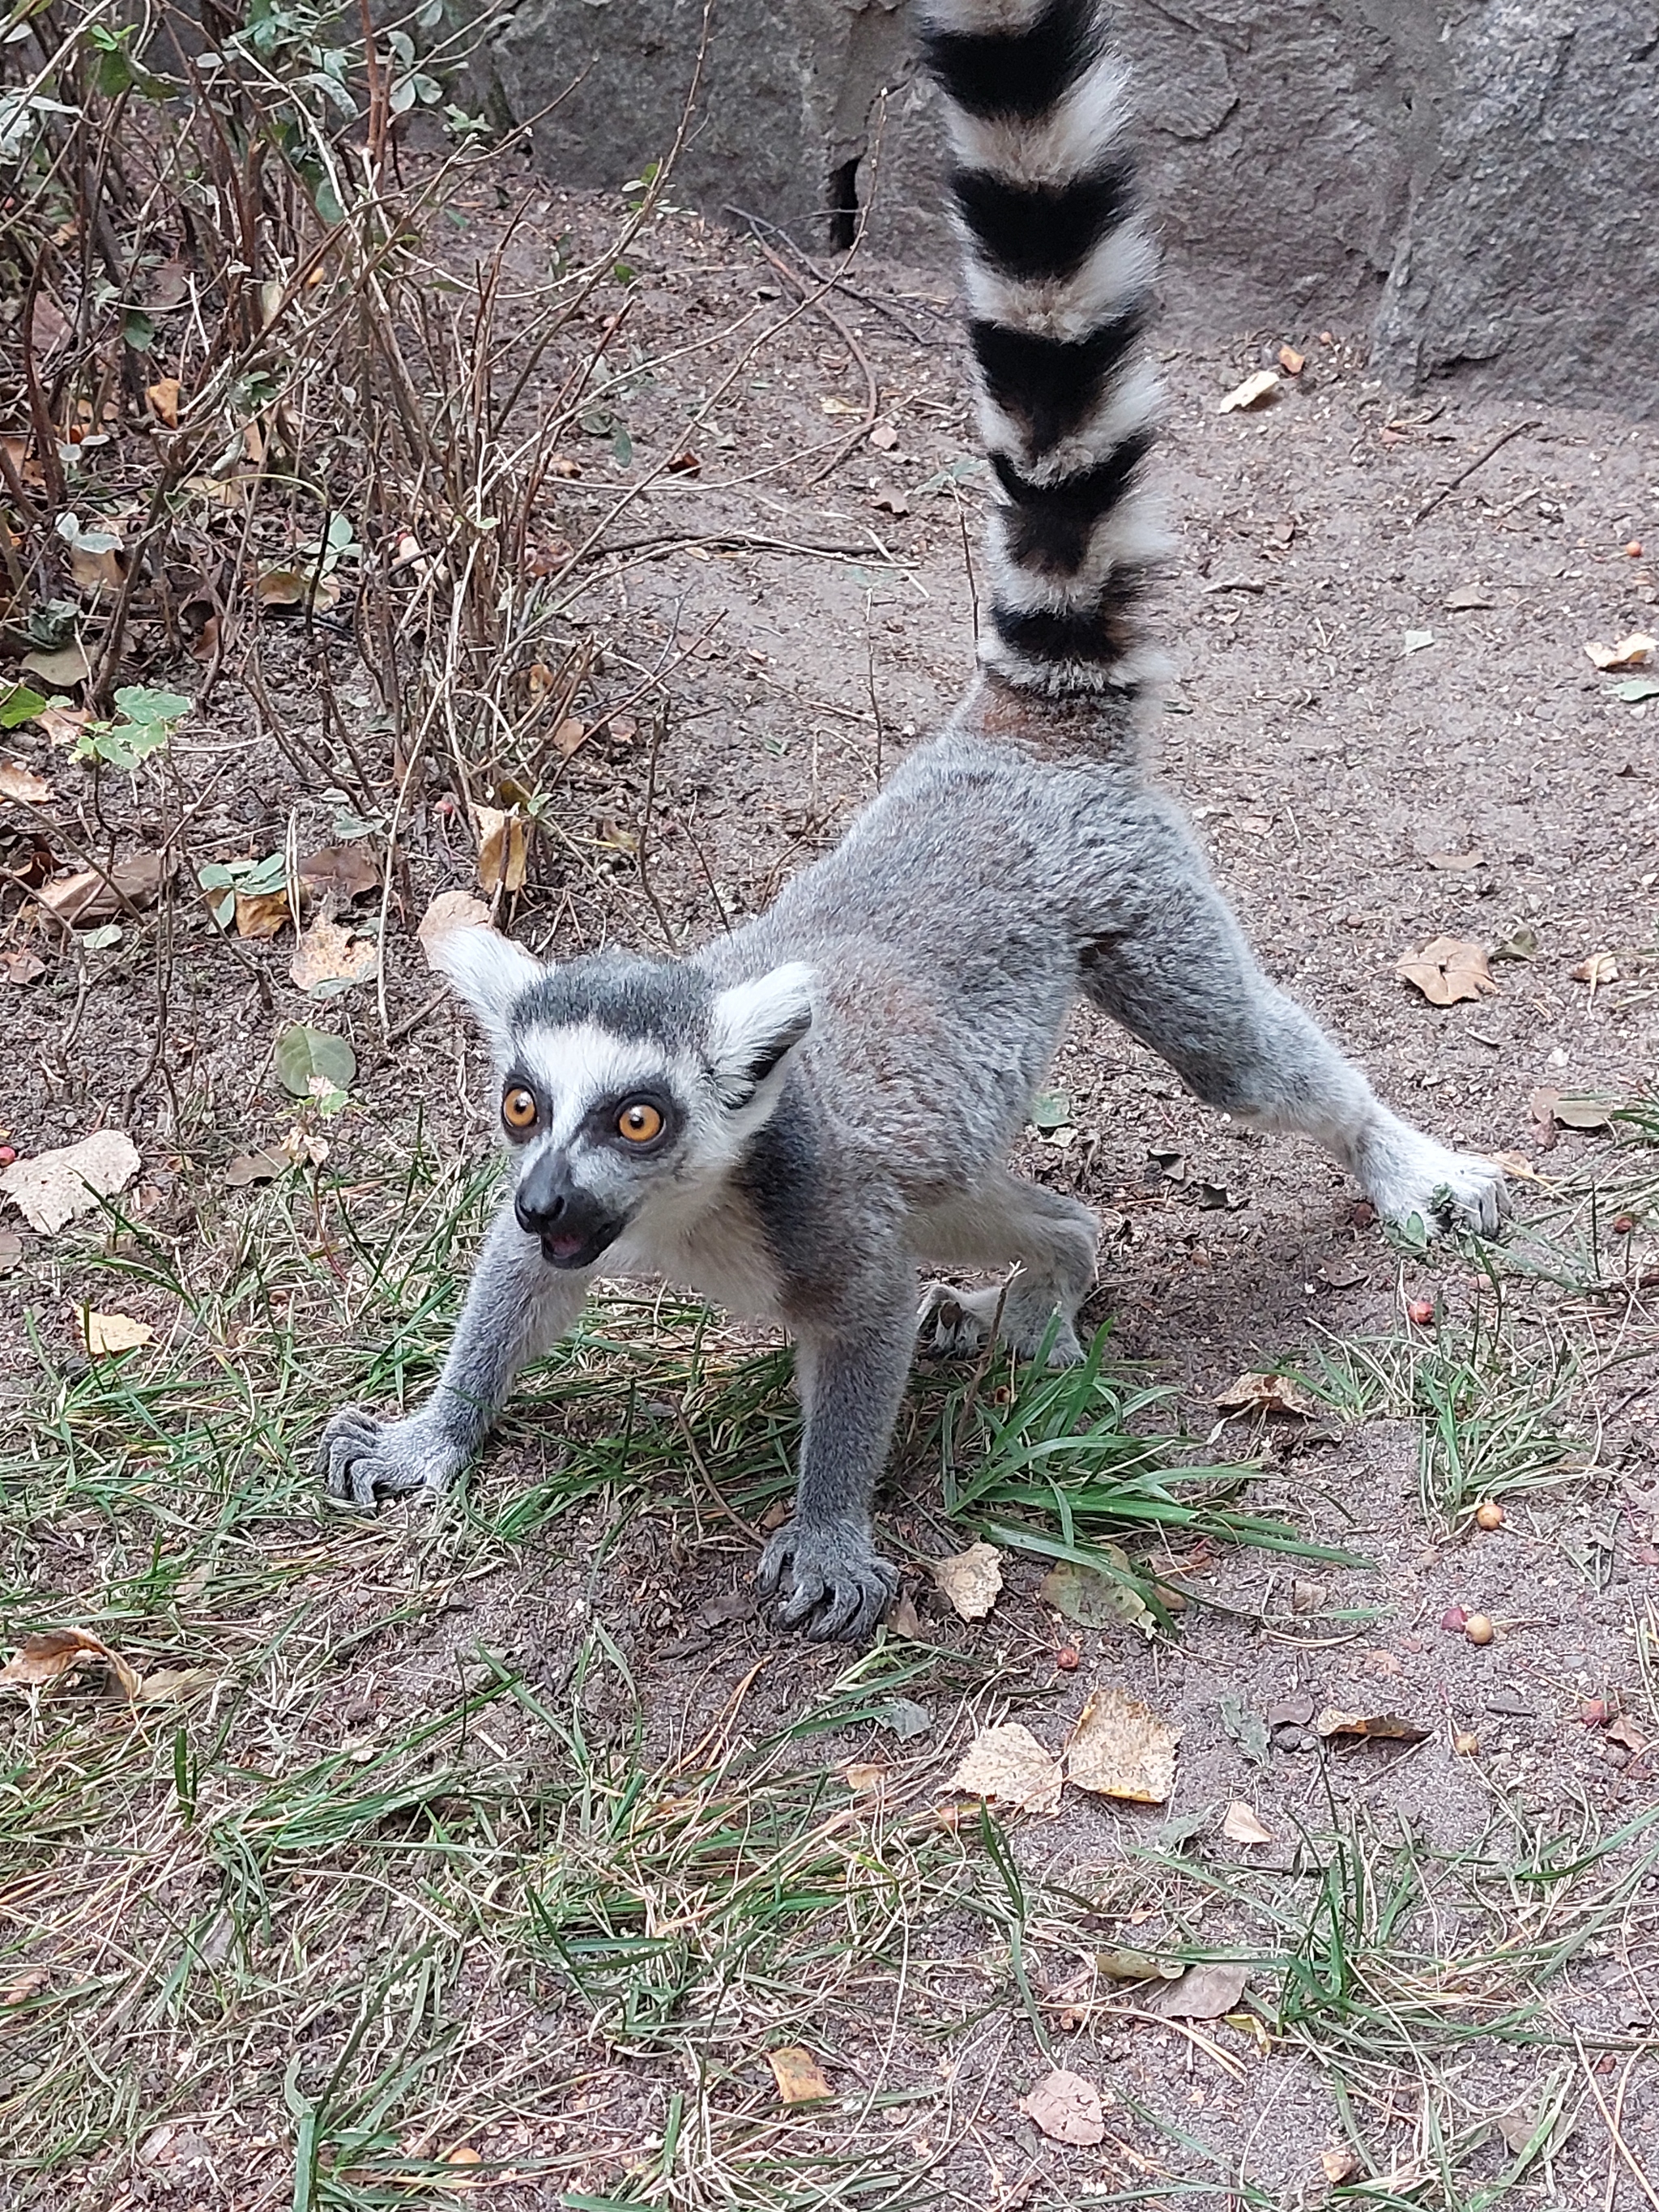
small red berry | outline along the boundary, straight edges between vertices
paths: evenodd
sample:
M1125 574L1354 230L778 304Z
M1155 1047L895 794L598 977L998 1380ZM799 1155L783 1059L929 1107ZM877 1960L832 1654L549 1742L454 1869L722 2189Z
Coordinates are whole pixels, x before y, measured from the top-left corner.
M15 1148L9 1145L0 1145L0 1165L9 1165L14 1163L16 1158Z
M1420 1297L1408 1300L1406 1306L1407 1317L1414 1325L1421 1327L1431 1323L1435 1316L1434 1302L1431 1298Z
M1055 1653L1055 1662L1060 1670L1067 1672L1076 1671L1080 1664L1080 1656L1076 1649L1068 1645L1060 1647Z

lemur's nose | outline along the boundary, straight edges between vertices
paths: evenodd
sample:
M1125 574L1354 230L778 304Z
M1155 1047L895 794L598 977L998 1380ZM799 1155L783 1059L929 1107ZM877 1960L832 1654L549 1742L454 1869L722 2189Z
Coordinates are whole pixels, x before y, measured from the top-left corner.
M538 1236L560 1221L568 1212L574 1192L566 1163L556 1156L533 1162L522 1175L514 1194L514 1212L519 1224L526 1233Z

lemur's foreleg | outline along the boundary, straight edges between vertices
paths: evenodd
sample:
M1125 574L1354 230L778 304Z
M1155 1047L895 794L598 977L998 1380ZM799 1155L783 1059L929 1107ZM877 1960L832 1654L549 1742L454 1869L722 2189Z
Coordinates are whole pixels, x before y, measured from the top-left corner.
M442 1492L476 1454L523 1366L562 1337L579 1315L589 1281L586 1274L558 1272L546 1266L538 1241L519 1226L510 1195L486 1237L438 1383L425 1406L401 1420L385 1421L356 1407L343 1407L330 1419L318 1447L318 1470L334 1499L368 1510L386 1498Z

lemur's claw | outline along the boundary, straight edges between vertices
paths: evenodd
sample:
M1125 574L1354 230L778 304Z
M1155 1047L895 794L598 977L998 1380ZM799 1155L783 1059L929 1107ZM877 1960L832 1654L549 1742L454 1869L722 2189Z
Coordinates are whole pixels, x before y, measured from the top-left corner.
M398 1422L386 1422L356 1407L342 1407L330 1420L317 1447L317 1471L331 1500L370 1513L386 1499L418 1494L439 1495L447 1486L459 1465L455 1451L417 1416Z
M756 1575L761 1594L770 1596L787 1583L789 1590L778 1615L782 1626L799 1629L811 1641L864 1644L872 1637L898 1589L898 1571L876 1553L866 1529L854 1523L810 1529L793 1522L778 1531L767 1545Z

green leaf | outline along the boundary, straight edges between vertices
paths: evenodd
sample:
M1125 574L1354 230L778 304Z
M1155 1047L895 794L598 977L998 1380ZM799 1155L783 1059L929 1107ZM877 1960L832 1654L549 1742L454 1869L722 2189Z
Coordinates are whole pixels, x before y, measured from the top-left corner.
M933 1714L930 1709L915 1700L902 1697L893 1697L871 1708L871 1717L875 1725L886 1729L901 1741L908 1741L927 1732L933 1724Z
M1659 697L1659 677L1638 676L1620 681L1609 687L1606 696L1627 702L1635 703Z
M276 1042L275 1068L284 1088L295 1098L307 1098L345 1092L356 1075L355 1054L345 1038L296 1024L285 1031Z
M150 316L141 310L127 309L123 312L122 333L124 343L135 352L148 353L153 346L155 335L155 326Z
M194 702L188 697L170 692L137 686L127 686L116 690L115 704L132 722L143 724L175 721L189 711Z
M1030 1122L1039 1133L1046 1135L1072 1125L1073 1117L1069 1099L1063 1091L1048 1091L1038 1094L1032 1101L1029 1115Z
M200 865L197 872L198 884L208 896L208 902L215 921L222 929L228 927L234 916L234 878L230 869L222 864L210 862Z
M1218 1712L1224 1729L1254 1764L1265 1767L1270 1763L1269 1742L1267 1727L1261 1717L1235 1692L1224 1692L1218 1700Z
M79 934L78 942L87 949L95 951L111 948L123 941L124 931L119 924L109 922Z
M1066 1618L1084 1627L1100 1628L1125 1622L1150 1638L1157 1632L1158 1619L1129 1578L1133 1574L1127 1554L1115 1544L1101 1543L1092 1547L1121 1566L1124 1579L1120 1581L1106 1571L1071 1560L1061 1560L1043 1577L1039 1595Z
M25 684L17 684L10 686L0 698L0 729L9 730L21 726L44 711L49 703L46 698Z

